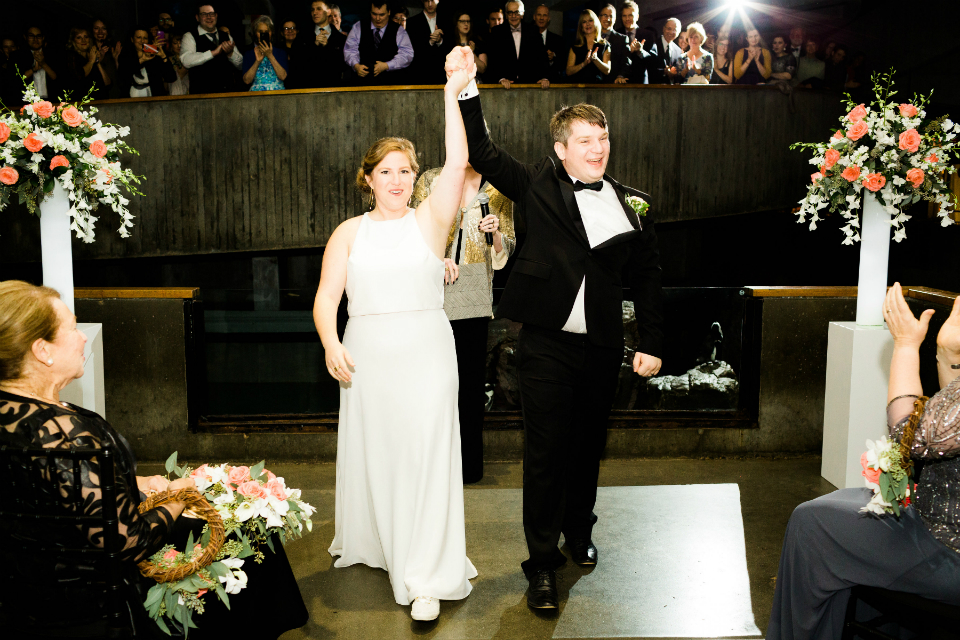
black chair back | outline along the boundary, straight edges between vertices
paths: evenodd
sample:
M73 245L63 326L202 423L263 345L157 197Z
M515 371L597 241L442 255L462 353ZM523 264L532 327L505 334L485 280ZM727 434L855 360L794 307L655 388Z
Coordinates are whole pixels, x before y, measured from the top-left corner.
M102 449L76 449L70 450L0 446L0 530L0 544L5 551L17 554L17 561L59 568L70 567L69 579L59 579L57 574L36 577L54 596L60 589L69 589L72 594L84 593L103 607L89 613L106 638L130 638L134 632L128 603L123 564L120 559L121 544L118 522L115 452L107 443ZM82 494L82 461L96 462L99 469L98 483L102 496L101 515L84 515L85 503ZM29 631L39 634L56 629L78 629L89 621L62 619L64 609L54 607L46 620L28 620ZM103 548L92 546L78 531L85 526L103 530ZM64 539L50 532L77 531L78 535ZM4 577L22 581L22 574Z

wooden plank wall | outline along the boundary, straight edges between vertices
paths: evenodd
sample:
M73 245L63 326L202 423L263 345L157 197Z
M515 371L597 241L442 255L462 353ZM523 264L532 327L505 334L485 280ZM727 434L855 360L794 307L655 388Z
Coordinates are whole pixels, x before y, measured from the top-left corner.
M127 160L137 173L145 175L144 195L130 206L136 220L132 237L125 240L116 235L117 215L101 208L95 245L74 244L79 259L163 256L321 247L340 222L364 210L353 179L363 153L375 139L388 135L406 136L416 144L422 171L439 165L443 154L442 92L438 87L401 90L335 90L104 102L99 105L101 120L131 126L130 143L141 155ZM802 154L787 150L790 142L824 140L841 112L837 95L799 91L790 97L771 87L567 87L505 89L483 88L484 111L494 139L522 161L534 161L553 151L547 124L551 114L563 106L587 101L602 107L610 120L612 148L610 175L653 195L653 215L659 223L792 207L801 196L812 169ZM14 205L0 215L0 262L34 261L39 257L38 221Z

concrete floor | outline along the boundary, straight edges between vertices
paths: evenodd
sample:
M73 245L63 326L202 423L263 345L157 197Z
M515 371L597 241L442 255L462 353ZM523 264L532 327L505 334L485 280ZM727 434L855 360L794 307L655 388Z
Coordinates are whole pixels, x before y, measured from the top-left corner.
M334 570L326 549L333 535L333 492L335 484L335 464L284 464L268 465L276 474L285 476L288 486L303 488L305 499L318 507L313 533L286 547L312 617L306 627L282 635L283 640L307 638L463 638L463 628L446 628L444 622L465 603L444 601L439 622L427 625L410 621L409 608L396 605L392 599L385 572L360 566ZM601 463L600 486L625 486L732 483L739 485L752 607L756 624L763 632L768 622L783 533L790 514L797 505L831 491L835 488L820 477L820 457L779 459L653 459L611 460ZM556 637L557 616L538 616L526 607L518 564L522 557L499 558L502 575L483 584L486 590L499 591L511 605L497 615L497 628L476 629L477 637L525 640L536 640ZM487 463L483 481L465 488L467 492L521 487L521 464L517 462ZM496 540L471 541L468 512L468 552L488 554L496 554ZM561 585L561 595L582 576L582 569L570 563L561 571L566 588ZM141 474L161 472L156 465L142 465ZM476 588L468 600L489 597ZM472 552L478 546L489 548Z

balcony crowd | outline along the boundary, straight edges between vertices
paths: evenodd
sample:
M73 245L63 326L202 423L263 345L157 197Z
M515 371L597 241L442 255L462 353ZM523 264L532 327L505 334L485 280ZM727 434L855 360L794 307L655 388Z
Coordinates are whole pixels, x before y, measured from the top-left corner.
M551 14L547 6L539 5L530 13L520 0L494 7L476 22L477 12L442 11L438 0L422 0L422 12L409 16L407 7L391 7L386 0L372 0L366 13L353 25L344 24L339 6L323 0L307 3L301 15L284 16L276 22L268 16L251 16L247 33L234 33L218 19L217 3L198 4L195 15L184 17L161 11L151 23L138 26L126 34L116 33L106 19L71 27L64 43L41 24L29 24L20 35L3 34L0 61L0 97L9 109L21 106L22 75L47 99L59 100L66 90L74 100L89 93L94 99L379 85L442 85L442 61L453 46L470 46L476 55L481 82L503 84L591 84L773 84L788 92L796 87L850 91L865 84L864 55L851 55L843 44L819 37L799 26L784 25L784 31L760 33L757 29L726 25L712 30L697 22L685 26L675 17L651 26L634 0L581 11L574 36L570 41L550 30Z

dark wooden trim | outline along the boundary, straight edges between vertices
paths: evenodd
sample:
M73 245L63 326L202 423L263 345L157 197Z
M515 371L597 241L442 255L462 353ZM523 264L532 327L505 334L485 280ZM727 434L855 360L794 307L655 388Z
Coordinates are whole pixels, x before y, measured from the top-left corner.
M960 294L926 287L904 287L905 297L941 305L952 306L955 300Z
M211 434L292 433L316 434L321 433L336 433L338 429L338 412L318 414L221 415L201 417L198 423L197 432ZM757 419L742 411L652 411L616 410L611 412L608 424L609 428L646 430L724 428L749 429L758 428ZM522 430L522 413L518 410L486 412L484 420L484 431L511 431Z
M149 288L133 287L99 287L97 288L75 288L74 297L80 299L112 299L116 298L133 299L137 298L150 299L185 299L190 300L198 298L200 289L196 287L153 287Z
M856 297L858 288L854 286L837 286L833 287L815 286L748 286L744 288L745 295L758 298L771 297L779 298L792 297ZM927 287L902 286L905 297L938 304L951 305L959 294Z

